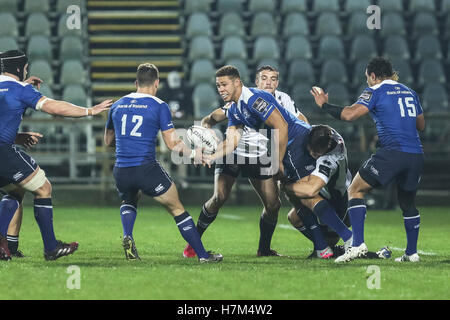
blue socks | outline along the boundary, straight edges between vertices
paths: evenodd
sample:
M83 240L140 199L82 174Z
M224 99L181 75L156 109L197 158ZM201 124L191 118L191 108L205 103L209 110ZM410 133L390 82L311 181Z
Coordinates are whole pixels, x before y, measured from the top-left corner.
M42 198L34 200L34 213L35 219L40 229L44 245L44 249L47 251L51 251L55 249L57 245L57 241L54 234L53 225L53 211L52 202L51 198Z
M312 240L314 244L314 250L322 250L329 247L324 238L316 216L309 209L305 209L300 211L302 212L297 212L303 223L306 228L310 230L310 232L306 233L312 235Z
M408 213L403 212L404 223L407 239L407 245L405 253L408 255L411 255L417 252L417 245L419 232L420 222L420 216L418 212L416 211L417 215L413 216L407 216Z
M136 207L133 206L129 204L123 204L120 208L120 213L123 229L123 236L129 236L133 239L133 234L132 236L135 220L136 220L137 212Z
M6 238L8 228L11 221L15 213L19 206L19 202L14 198L8 195L5 195L0 202L0 234Z
M346 226L338 216L336 212L332 206L331 206L327 200L321 200L314 208L314 212L320 220L332 229L342 238L344 242L351 238L352 233Z
M348 212L352 226L353 240L352 247L356 247L360 245L364 242L364 224L366 215L366 211L367 211L364 199L353 198L349 200L348 205Z
M210 255L205 250L200 238L200 236L191 217L187 211L178 216L174 217L176 223L182 236L193 248L199 258L209 258Z

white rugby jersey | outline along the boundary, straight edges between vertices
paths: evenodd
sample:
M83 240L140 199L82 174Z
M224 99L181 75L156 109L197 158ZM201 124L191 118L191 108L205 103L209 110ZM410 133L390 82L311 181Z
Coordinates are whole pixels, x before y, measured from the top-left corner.
M264 135L249 127L245 126L243 129L243 134L236 149L232 152L238 155L244 157L251 158L255 158L260 157L266 155L268 150L267 145L269 141L268 137ZM291 97L287 94L281 91L275 90L274 95L277 101L280 105L291 113L297 118L300 112L296 107L294 102ZM228 118L227 108L232 104L228 104L221 108Z
M335 148L326 154L320 157L316 161L316 168L311 174L316 176L323 180L327 185L320 190L320 195L327 199L331 199L331 190L333 189L339 191L343 196L351 182L352 177L348 167L347 150L343 138L332 128L332 137L337 144Z

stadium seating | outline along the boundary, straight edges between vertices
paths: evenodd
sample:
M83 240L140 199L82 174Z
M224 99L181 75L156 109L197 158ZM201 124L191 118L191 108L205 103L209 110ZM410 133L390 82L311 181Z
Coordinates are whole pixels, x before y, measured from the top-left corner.
M250 32L251 36L255 37L262 36L275 36L278 34L277 25L273 17L272 13L266 12L257 12L253 17L251 23Z
M342 28L340 20L337 14L333 12L323 12L318 16L316 25L316 29L315 33L317 36L334 35L338 36L342 35Z
M413 89L414 81L414 79L411 67L409 60L403 59L392 59L391 64L392 62L393 68L398 74L400 79L398 80L402 83Z
M80 58L85 56L85 52L83 43L81 37L68 35L62 38L61 43L60 41L59 59L63 61L71 59L80 59Z
M58 28L57 32L59 37L63 37L69 35L83 36L82 35L82 31L83 27L79 28L81 29L75 28L71 29L67 26L68 16L69 15L64 14L60 16L58 23Z
M437 113L448 112L449 104L449 97L446 90L445 86L441 84L429 84L425 86L422 95L422 99L421 103L424 110L433 113Z
M315 78L314 69L310 61L305 59L296 59L291 62L289 66L288 73L287 82L290 87L294 86L298 83L306 83L312 85L316 82Z
M441 5L441 12L448 13L450 12L450 0L442 0Z
M82 14L84 14L86 11L86 2L88 1L82 0L57 0L56 3L56 12L61 13L59 14L65 13L63 14L67 13L68 8L73 5L78 6L80 9Z
M275 10L276 5L276 1L274 0L249 0L248 10L252 13L263 12L274 12Z
M380 33L380 37L384 38L389 36L394 35L406 36L406 27L404 19L401 13L395 12L388 12L383 14L381 20L381 24L382 22Z
M403 0L378 0L378 5L384 13L385 12L402 12L404 11Z
M258 60L264 59L266 58L275 59L279 59L280 57L280 48L278 44L275 39L276 38L266 36L262 36L257 38L254 44L253 53L253 59Z
M369 0L346 0L344 7L346 12L348 13L359 12L366 12L367 8L371 5L371 1Z
M203 12L204 13L209 13L211 8L210 7L211 1L209 0L190 0L188 1L184 1L184 13L185 15L189 15L193 13Z
M244 23L239 13L233 12L227 12L220 18L219 27L219 36L223 38L224 37L233 35L243 37L246 35Z
M194 117L198 119L202 118L207 115L213 110L219 107L219 103L218 96L216 88L212 85L207 83L201 83L196 85L193 92L192 97L194 112Z
M186 37L189 39L199 35L210 36L212 35L212 28L210 20L207 14L205 13L193 13L188 17L186 25Z
M439 30L438 23L436 18L433 13L427 12L418 12L415 16L413 21L412 30L413 35L416 36L429 34L433 35L437 35L439 34Z
M445 72L442 64L440 60L428 59L430 60L425 60L420 64L418 78L418 86L422 86L426 85L430 83L439 83L444 84L446 80Z
M7 12L14 13L14 14L18 12L18 2L15 0L0 0L0 7L2 11L3 12Z
M372 37L364 35L357 35L353 40L351 44L350 53L350 60L354 61L362 59L369 59L378 56L378 52L375 40Z
M64 86L62 97L63 100L81 106L87 106L87 95L85 89L82 85L76 84L72 84L65 87Z
M397 35L394 35L387 37L384 42L384 52L383 50L384 56L385 56L391 59L410 59L411 56L408 44L406 38L402 36Z
M350 85L353 87L357 87L366 82L365 72L368 64L368 60L366 59L362 59L364 60L355 61L352 70L352 76L350 81Z
M330 35L320 38L319 45L317 57L322 60L333 59L342 59L346 58L345 49L344 44L342 38L334 35Z
M289 38L286 45L285 56L286 61L289 62L295 59L312 59L312 48L310 42L308 38L302 35L297 35Z
M442 59L443 55L442 50L439 39L435 36L431 35L425 35L420 37L417 41L415 53L415 58L418 62L424 59Z
M409 11L414 12L426 12L424 11L430 12L434 12L436 9L434 1L426 0L410 0L409 3Z
M350 103L350 96L346 85L341 83L331 83L325 88L324 89L329 95L329 101L330 103L342 106L348 106Z
M221 14L225 13L226 12L235 12L241 14L243 11L243 1L241 0L217 0L217 11Z
M45 14L50 11L50 4L49 0L25 0L24 5L24 12L27 14L36 12L40 12Z
M189 81L191 86L204 82L209 83L214 82L215 68L211 60L207 59L199 59L194 61L190 69L190 79Z
M313 11L317 13L327 11L338 12L340 11L339 2L338 0L316 0L314 1L313 2Z
M294 101L298 109L307 117L312 114L319 113L320 109L315 105L314 99L310 93L311 87L308 83L297 83L291 90L291 97Z
M231 65L236 67L239 71L241 79L246 86L253 86L253 83L249 83L254 81L250 79L250 72L249 72L246 60L239 59L233 58L234 59L227 60L225 64L226 65Z
M221 52L221 59L226 60L234 58L243 59L247 59L247 53L246 46L244 41L241 37L237 36L229 36L224 39L222 43Z
M203 58L210 59L214 59L215 57L214 45L210 37L206 36L198 36L193 38L190 42L190 43L188 51L188 59L192 61L193 60Z
M30 61L39 59L43 59L51 63L53 59L52 46L49 38L45 36L41 35L37 35L29 38L27 49L28 57Z
M36 35L40 35L49 36L51 35L51 28L50 23L48 19L44 13L38 12L36 12L29 15L26 21L25 30L25 36L28 37Z
M0 52L8 50L12 50L19 49L19 46L15 38L11 36L0 36Z
M348 21L346 35L352 37L359 34L367 35L368 31L367 26L367 15L363 12L353 12L350 16Z
M285 68L283 64L282 65L278 59L266 58L262 58L264 59L260 59L256 64L255 70L256 70L263 66L267 66L268 65L276 68L282 74L286 73L285 72Z
M42 83L39 90L43 96L54 99L54 94L51 88L46 82Z
M295 35L301 35L308 36L310 33L308 21L304 14L299 12L291 12L286 15L283 21L283 26L282 33L284 38L288 38Z
M35 75L42 79L46 84L50 86L54 84L54 80L53 77L54 77L52 69L49 63L45 60L34 60L30 62L29 70L29 74L31 75Z
M68 60L63 63L60 76L60 84L64 86L72 84L76 84L83 85L86 83L86 79L85 70L83 65L81 61L77 60Z
M2 24L2 26L0 29L0 36L7 36L18 37L19 33L19 28L17 20L13 14L9 12L1 12L0 15L0 20Z
M285 15L294 12L299 12L303 13L307 11L307 4L306 0L281 0L281 6L280 10L282 15Z
M326 60L323 66L320 75L320 80L321 86L325 87L330 84L335 83L347 83L348 79L347 70L344 63L340 60L336 59Z

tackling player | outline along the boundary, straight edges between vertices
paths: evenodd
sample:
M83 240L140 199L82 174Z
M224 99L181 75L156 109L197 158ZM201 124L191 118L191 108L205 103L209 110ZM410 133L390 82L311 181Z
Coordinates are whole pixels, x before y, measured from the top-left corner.
M208 227L216 218L220 209L228 198L232 188L239 174L248 179L262 201L264 208L260 220L260 235L257 256L280 256L277 252L269 247L275 229L281 204L278 188L276 182L270 174L262 174L261 169L268 166L249 159L256 159L267 154L268 150L267 145L268 141L267 137L246 126L243 131L242 137L234 153L235 157L233 164L224 163L216 165L214 183L214 194L203 206L197 224L200 235L204 233ZM279 83L279 71L274 67L267 65L259 68L256 74L255 83L258 89L264 90L272 94L281 106L306 123L306 118L296 107L293 100L285 93L277 90ZM231 104L230 102L222 108L217 109L202 119L202 126L209 128L228 119L228 109ZM183 257L196 257L192 247L187 245L183 252Z
M83 117L96 115L108 109L112 102L107 100L91 108L80 107L67 102L50 99L44 96L38 91L34 89L30 83L37 84L42 80L32 76L27 82L23 82L27 75L28 59L23 52L16 50L10 50L0 54L1 73L0 78L0 156L2 162L0 169L0 186L7 186L8 195L4 197L0 203L0 259L5 260L11 259L7 241L5 237L11 220L22 201L21 189L33 193L35 197L34 202L34 215L41 232L44 246L44 259L53 260L72 253L78 249L78 242L64 243L56 239L53 228L52 186L46 177L44 172L37 164L34 159L24 152L17 149L14 144L23 114L27 108L65 117Z
M374 155L362 165L352 182L348 190L349 195L348 212L351 222L353 234L353 242L351 247L341 256L336 259L338 263L355 259L365 254L368 250L364 240L364 222L366 214L365 195L374 188L383 187L393 181L397 182L397 196L403 215L407 241L406 253L395 261L405 261L418 262L417 245L420 222L420 216L415 204L415 199L423 167L424 160L422 147L418 131L425 130L425 121L422 108L417 94L409 88L398 82L398 77L389 61L383 58L377 57L370 61L365 72L368 86L354 105L345 107L328 104L328 95L322 90L318 91L313 88L311 92L317 105L337 119L348 121L355 121L369 112L376 125L379 141L381 146Z
M116 162L113 172L118 192L122 202L120 213L123 229L123 243L126 259L140 259L134 241L132 232L137 214L138 194L140 190L145 194L152 197L165 208L173 217L183 238L194 248L200 262L218 262L222 261L222 255L209 253L204 248L197 230L191 217L180 202L177 189L174 183L167 173L156 159L156 151L157 135L160 130L164 141L170 150L197 159L202 156L201 149L195 151L187 147L175 132L169 107L166 103L155 96L159 86L159 72L155 64L140 64L137 70L136 92L123 97L114 103L109 113L104 136L105 144L116 148Z

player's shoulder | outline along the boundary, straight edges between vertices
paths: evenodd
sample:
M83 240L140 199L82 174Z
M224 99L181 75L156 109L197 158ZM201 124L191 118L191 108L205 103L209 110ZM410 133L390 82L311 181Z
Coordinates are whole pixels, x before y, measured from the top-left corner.
M34 89L32 85L28 83L19 81L11 77L3 75L0 75L0 86L2 86L4 90L9 89L14 90L14 89L18 90L29 89Z

